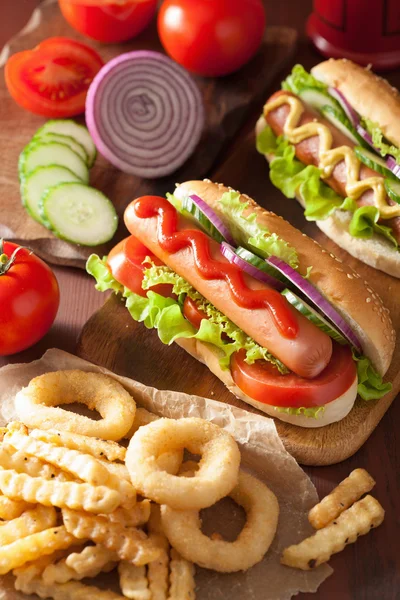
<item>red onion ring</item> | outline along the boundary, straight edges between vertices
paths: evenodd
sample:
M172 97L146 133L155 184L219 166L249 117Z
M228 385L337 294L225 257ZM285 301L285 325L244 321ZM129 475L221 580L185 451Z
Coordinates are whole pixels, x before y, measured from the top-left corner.
M247 274L260 281L281 292L285 287L283 283L251 264L236 254L234 248L229 244L224 241L221 245L221 253L229 262L234 264Z
M282 260L273 255L265 260L291 281L294 286L298 289L320 310L323 315L327 317L347 340L353 346L360 352L362 351L361 343L356 335L348 324L330 303L310 282L305 279L295 270Z
M194 151L200 139L205 120L203 104L200 92L194 81L185 70L163 54L151 51L136 51L120 55L106 64L95 77L89 89L86 102L86 120L89 131L98 150L109 162L122 171L141 177L156 178L171 174L181 166Z

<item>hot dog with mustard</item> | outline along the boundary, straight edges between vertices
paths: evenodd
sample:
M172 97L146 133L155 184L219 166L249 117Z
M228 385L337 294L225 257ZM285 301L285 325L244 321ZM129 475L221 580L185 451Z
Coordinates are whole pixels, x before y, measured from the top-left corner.
M400 132L394 123L400 113L400 96L388 83L350 61L330 59L314 67L309 75L299 64L282 84L283 89L269 99L257 124L257 147L270 163L271 180L289 197L296 197L304 207L306 219L313 220L332 239L351 254L364 262L400 278ZM391 122L388 118L388 104L392 115Z

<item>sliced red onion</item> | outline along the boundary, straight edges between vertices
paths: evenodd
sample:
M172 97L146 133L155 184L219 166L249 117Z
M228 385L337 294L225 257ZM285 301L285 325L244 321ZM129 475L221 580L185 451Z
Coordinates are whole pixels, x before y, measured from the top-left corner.
M247 274L281 292L286 286L280 281L262 271L236 254L234 248L227 243L223 242L221 245L221 252L226 259L233 264L234 264Z
M235 245L235 242L229 230L218 216L208 204L198 196L193 194L189 196L189 198L197 208L206 218L210 223L213 228L218 232L220 236L219 241L222 241L221 238L230 244ZM212 232L210 232L212 238Z
M94 142L100 153L117 168L125 172L142 177L156 178L171 174L181 166L194 151L200 139L205 120L202 98L197 85L185 70L165 55L152 51L135 51L120 55L106 64L95 77L89 89L86 102L86 122Z
M388 155L385 160L387 166L390 171L398 178L400 178L400 166L396 161L394 157L390 155Z
M277 257L272 256L266 259L266 262L274 267L288 279L324 314L350 343L353 346L360 352L362 352L362 347L358 338L346 322L335 309L320 293L310 282L305 279L295 270L286 263Z
M352 124L356 129L360 121L359 117L356 111L352 107L340 90L333 87L329 87L328 90L329 94L338 101L341 106Z

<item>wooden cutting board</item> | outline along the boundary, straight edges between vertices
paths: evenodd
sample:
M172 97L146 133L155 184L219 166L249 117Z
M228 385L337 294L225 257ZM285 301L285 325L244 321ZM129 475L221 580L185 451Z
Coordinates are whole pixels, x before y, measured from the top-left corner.
M202 93L206 114L206 124L202 138L196 151L183 167L171 176L156 180L147 180L121 173L100 156L91 172L91 184L107 195L113 202L120 216L133 197L145 194L163 194L174 187L174 182L206 176L241 126L243 119L254 104L260 101L273 78L289 59L294 51L297 34L293 29L282 27L268 27L266 32L263 45L255 58L236 74L219 79L194 77ZM0 236L27 245L48 261L54 263L84 268L87 257L93 250L64 242L58 239L45 228L30 218L21 205L17 172L18 156L35 132L46 120L21 109L9 95L2 75L0 79L0 145L2 149L2 199L0 205ZM0 65L13 53L32 48L45 39L52 36L66 36L88 43L97 50L105 62L121 53L139 49L150 49L162 52L154 23L141 35L128 43L116 45L104 45L88 40L72 29L61 15L56 0L45 0L34 13L29 25L5 47L0 57ZM96 250L101 254L107 253L110 248L127 234L122 222L112 243Z
M78 347L79 355L95 363L100 364L120 374L128 376L159 388L193 393L231 404L254 412L258 411L234 397L210 371L175 344L168 348L159 341L157 334L134 322L123 304L116 296L112 296L105 304L86 324L81 334ZM301 207L293 200L286 199L269 181L267 163L255 150L254 134L250 134L237 148L235 152L214 174L213 180L225 183L248 194L265 207L283 216L349 264L365 278L381 296L386 306L390 309L395 331L400 332L400 315L398 300L400 296L400 280L373 269L351 257L332 242L313 224L305 221ZM341 421L322 428L305 429L276 420L277 429L287 449L302 465L327 465L340 462L353 455L369 437L392 402L400 388L400 348L397 342L392 364L386 378L394 383L392 391L379 401L365 402L359 399L347 417Z

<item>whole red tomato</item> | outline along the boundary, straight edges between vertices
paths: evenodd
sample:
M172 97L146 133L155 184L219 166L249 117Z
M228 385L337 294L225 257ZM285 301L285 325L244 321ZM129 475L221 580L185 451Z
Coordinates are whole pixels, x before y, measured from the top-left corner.
M161 7L158 18L158 30L161 41L167 53L175 60L187 69L197 74L205 76L221 76L234 72L250 60L259 48L264 34L266 19L262 0L165 0Z
M136 36L147 27L156 12L157 0L59 0L60 9L64 17L72 27L81 33L95 40L106 43L116 43L128 40Z
M5 356L19 352L31 346L41 339L50 328L56 316L59 305L59 287L55 276L50 268L39 258L27 249L18 246L12 243L0 241L0 355Z

